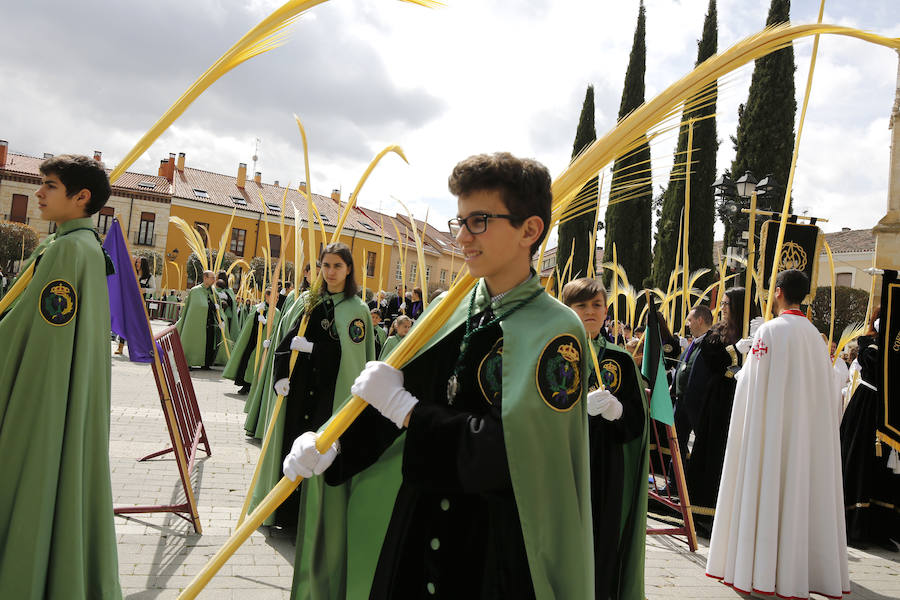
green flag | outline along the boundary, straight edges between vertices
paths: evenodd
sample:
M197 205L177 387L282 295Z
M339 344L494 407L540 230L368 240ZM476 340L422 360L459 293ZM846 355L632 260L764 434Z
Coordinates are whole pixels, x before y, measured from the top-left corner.
M645 332L642 368L642 375L650 384L650 414L652 418L667 425L674 425L673 407L669 393L667 379L665 373L659 324L656 307L652 297L648 292L647 297L649 306L647 326Z

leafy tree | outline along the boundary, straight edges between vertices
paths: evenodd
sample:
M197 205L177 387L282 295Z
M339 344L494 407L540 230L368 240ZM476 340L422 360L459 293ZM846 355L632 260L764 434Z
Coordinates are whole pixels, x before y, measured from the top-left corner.
M145 257L148 259L153 275L161 275L163 271L164 260L160 252L149 248L140 248L136 249L132 249L132 254L139 257Z
M189 285L195 285L202 281L202 276L203 268L196 253L192 252L187 261L185 268ZM236 259L237 261L237 256L227 250L223 256L222 264L220 266L220 270L227 270ZM207 250L208 255L207 259L211 269L214 265L219 252L216 250Z
M265 265L264 257L257 257L252 258L249 262L251 270L254 274L255 287L261 291L264 277ZM289 261L285 261L285 278L291 282L294 278L294 264ZM268 275L265 275L266 285L270 285ZM277 260L271 264L271 268L274 270L277 263ZM280 271L278 276L280 279Z
M558 248L556 253L558 271L561 277L570 256L572 254L571 279L587 276L590 262L594 260L595 252L589 249L596 215L598 194L598 179L595 177L584 186L571 206L571 213L580 213L589 206L593 206L590 210L573 218L563 217L564 221L559 226ZM594 93L593 85L588 85L576 133L572 155L573 160L596 139ZM572 249L574 243L574 255Z
M718 147L715 117L718 85L714 82L692 99L700 105L684 112L675 157L675 165L672 170L669 183L663 195L661 213L657 222L656 245L654 250L652 276L654 286L666 289L678 252L678 242L683 225L681 221L685 202L685 178L689 131L688 121L694 119L690 175L691 176L688 261L690 271L705 267L713 269L713 250L714 192L711 186L716 177L716 155ZM716 0L710 0L703 27L702 38L698 43L697 66L717 52L717 9ZM707 275L696 284L702 288L712 282L712 275Z
M609 203L606 213L606 233L604 247L604 262L613 260L613 244L616 244L618 260L625 270L632 285L639 288L649 282L650 268L652 219L652 187L650 175L651 157L649 143L645 142L634 151L615 160L613 170ZM620 120L642 104L645 98L645 87L644 80L646 65L645 24L645 8L642 0L640 4L638 18L618 116ZM609 286L610 274L607 270L604 280Z
M13 264L21 259L23 255L27 259L37 246L39 237L35 229L28 225L16 222L6 221L0 221L0 266L7 276L12 275Z
M835 286L835 299L834 340L839 339L845 327L865 320L868 302L868 293L864 290L843 286ZM819 286L810 307L810 319L819 331L828 336L831 317L831 291L830 286Z
M789 46L756 60L746 104L739 105L738 114L738 126L736 134L732 139L736 153L731 169L734 178L740 178L748 169L759 179L771 173L782 187L787 183L795 140L794 124L796 113L796 107L794 76L795 70L793 47ZM789 21L790 17L790 0L771 0L766 26L770 26ZM758 198L759 209L781 211L783 201L783 188L780 193ZM730 222L724 219L725 229L725 247L733 244L734 235Z

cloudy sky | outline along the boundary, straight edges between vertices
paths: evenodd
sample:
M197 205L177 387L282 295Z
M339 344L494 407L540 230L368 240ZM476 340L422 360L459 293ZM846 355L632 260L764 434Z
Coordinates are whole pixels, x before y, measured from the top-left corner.
M455 202L446 189L447 175L458 160L474 153L504 150L542 160L555 175L567 166L586 85L595 85L598 136L614 126L637 15L637 0L447 0L447 7L431 10L391 0L333 0L310 10L294 25L287 45L245 63L213 85L129 170L155 174L160 158L186 151L188 166L226 173L235 173L239 162L250 163L259 137L258 168L266 182L297 183L304 179L302 150L292 114L300 115L309 135L312 189L324 195L339 187L347 197L370 159L388 143L404 147L411 164L391 156L376 170L359 199L362 205L389 211L400 210L393 197L405 201L417 216L441 225L455 213ZM3 7L4 48L0 55L0 139L8 139L11 151L29 154L102 151L105 162L113 166L194 79L243 34L281 3L276 0L155 0L151 2L32 0ZM885 213L890 134L888 123L897 83L897 53L852 39L825 37L821 42L794 189L795 208L830 220L825 231L871 227ZM692 69L708 0L647 0L647 99ZM896 0L830 1L823 20L900 37L900 17ZM719 50L764 27L769 0L719 0ZM745 102L753 65L738 72L720 92L718 171L731 166L738 103ZM813 42L796 43L798 106L805 86ZM672 161L672 142L654 146L654 171L663 185ZM793 0L792 21L815 22L819 2Z

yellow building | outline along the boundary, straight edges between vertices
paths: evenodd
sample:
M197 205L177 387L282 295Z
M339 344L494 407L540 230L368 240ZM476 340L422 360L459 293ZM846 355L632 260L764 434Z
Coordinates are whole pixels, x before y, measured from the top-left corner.
M294 263L294 243L295 209L303 235L304 265L310 261L307 246L307 208L305 195L297 189L286 189L277 182L263 184L261 172L255 173L253 178L248 178L246 163L238 164L234 175L225 175L186 166L186 156L182 153L176 158L174 154L161 162L160 171L165 177L171 176L173 188L171 215L180 217L193 227L207 229L212 240L211 246L217 248L233 212L234 219L226 250L249 263L253 257L263 257L263 248L273 256L273 265L280 258ZM380 278L379 260L382 250L380 225L368 217L364 211L354 208L346 221L339 240L351 248L356 266L356 280L362 286L364 268L367 289L372 289ZM191 252L181 231L172 226L165 251L167 259L179 265L180 280L173 267L168 268L163 287L181 289L194 284L196 274L187 272L186 265ZM332 234L343 207L338 189L330 197L313 193L313 200L320 214L327 234ZM324 243L318 222L314 221L316 228L313 244L316 256ZM385 232L385 249L388 253L396 235L390 232ZM385 259L384 270L389 266Z

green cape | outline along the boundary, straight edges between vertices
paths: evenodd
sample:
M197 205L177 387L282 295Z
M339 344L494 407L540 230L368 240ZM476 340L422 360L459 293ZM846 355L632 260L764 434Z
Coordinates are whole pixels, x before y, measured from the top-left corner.
M258 439L262 439L265 426L265 419L259 419L260 415L265 415L264 404L268 393L272 386L271 375L275 350L278 344L283 321L282 317L283 313L275 307L270 335L271 343L268 350L259 354L259 364L254 367L255 371L244 410L247 414L244 425L245 431ZM268 323L263 326L261 337L258 330L257 336L260 341L267 339L266 334L269 329ZM258 319L255 311L247 321ZM269 307L265 302L265 314L268 315ZM257 363L255 355L252 363Z
M121 598L118 571L109 464L110 389L110 325L105 260L89 217L65 222L39 248L46 249L36 267L32 280L0 323L0 491L0 598L30 599L51 598L84 599Z
M645 600L644 575L648 500L647 485L649 469L649 411L645 392L640 387L644 381L630 353L620 347L601 338L591 340L598 357L611 358L628 368L633 368L636 375L637 389L631 392L641 397L644 413L644 428L641 436L623 444L623 466L622 511L620 515L617 579L620 587L615 598L622 600ZM594 372L593 361L590 360L590 372Z
M382 346L381 352L378 358L379 360L384 361L389 354L399 345L403 338L396 334L390 335L392 336L387 337Z
M332 488L319 481L312 480L302 484L295 568L296 573L309 573L310 566L326 562L342 573L346 550L344 534L347 498L349 494L347 486ZM341 357L333 400L347 398L353 382L368 360L374 360L374 340L368 306L359 297L351 297L342 302L335 297L335 325L341 344ZM282 409L274 425L269 450L263 460L258 481L252 496L250 511L256 506L282 477L282 461L279 449L283 446L284 413ZM312 582L306 574L302 578L306 583L299 590L300 598L312 593L321 598L342 598L343 577L331 569L329 574L323 573L323 578ZM282 321L283 325L278 337L280 343L302 315L308 301L308 292L304 292L291 305ZM271 390L272 367L270 363L266 368L265 406L260 408L260 423L268 425L274 405L275 395ZM365 326L365 338L357 343L351 341L349 333L350 323L360 318ZM273 514L264 524L271 524L275 518Z
M258 321L248 319L245 322L231 350L231 357L227 363L223 372L222 377L231 380L235 380L238 374L237 371L243 355L251 341L251 337L253 332L253 323ZM252 383L255 377L254 368L255 358L258 348L254 347L251 353L243 375L244 381ZM255 305L255 314L259 314L260 309L266 306L262 303ZM256 339L253 339L251 343L256 344Z
M212 291L201 284L193 287L186 296L181 314L175 325L180 337L186 361L189 366L204 365L205 361L207 328L206 330L208 299L212 298ZM221 342L221 335L217 333L217 344Z
M567 411L559 411L543 400L537 384L539 357L555 337L568 334L580 345L578 362L582 384L580 400L585 400L588 362L584 328L574 312L543 292L500 324L504 336L503 363L502 421L508 461L532 579L537 600L593 598L594 589L593 554L586 402L578 401ZM402 446L405 436L401 436L373 466L352 478L347 520L348 558L347 562L348 600L367 599L401 480ZM476 313L491 307L497 315L540 290L539 279L534 276L492 304L483 279L476 286ZM424 353L466 321L470 295L465 296L447 322L417 355ZM429 304L428 311L444 296ZM295 570L295 590L298 584Z

